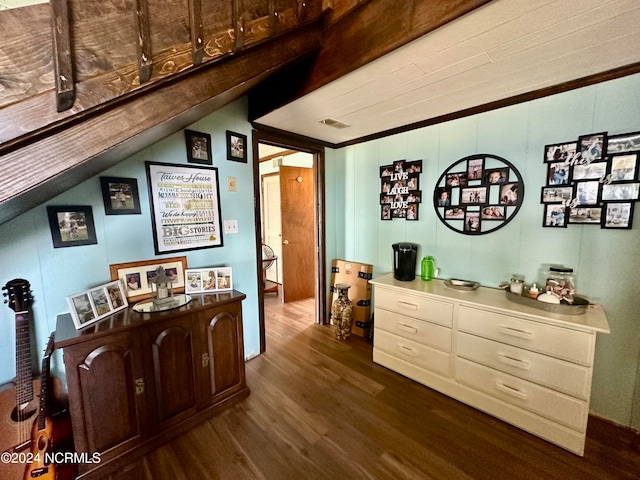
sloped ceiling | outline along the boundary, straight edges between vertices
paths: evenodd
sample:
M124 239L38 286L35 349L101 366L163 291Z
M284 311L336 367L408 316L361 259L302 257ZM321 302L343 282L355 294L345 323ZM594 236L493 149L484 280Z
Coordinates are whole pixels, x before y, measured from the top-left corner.
M255 124L295 133L336 145L357 141L412 124L435 122L458 112L470 111L481 106L500 106L501 101L514 98L526 99L531 92L556 93L555 86L589 84L591 77L607 72L615 76L640 71L640 2L636 0L494 0L464 16L318 89L255 119ZM322 119L333 119L348 125L343 129L322 124Z

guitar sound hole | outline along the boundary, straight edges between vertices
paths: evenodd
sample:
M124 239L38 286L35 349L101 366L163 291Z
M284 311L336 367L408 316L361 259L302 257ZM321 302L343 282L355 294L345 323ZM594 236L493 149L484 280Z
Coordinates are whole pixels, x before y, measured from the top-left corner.
M10 417L13 422L18 423L26 421L32 418L37 412L37 406L33 405L30 403L23 407L14 407L11 413Z

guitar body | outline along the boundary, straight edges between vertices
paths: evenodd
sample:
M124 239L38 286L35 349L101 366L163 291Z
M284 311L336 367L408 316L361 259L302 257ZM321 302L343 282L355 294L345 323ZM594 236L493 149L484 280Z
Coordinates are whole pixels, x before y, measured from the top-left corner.
M26 404L20 405L16 405L16 388L14 384L7 384L4 388L0 390L0 411L3 412L3 420L0 424L0 451L4 452L7 451L11 452L24 450L28 445L31 433L31 426L39 411L39 399L36 395ZM33 380L33 387L34 391L40 390L40 379Z
M44 423L44 428L40 429L37 421L34 422L31 436L32 440L31 449L31 457L32 461L28 463L24 472L24 480L28 480L38 478L42 480L56 480L56 464L50 462L51 456L53 452L53 438L54 426L51 417L46 417Z

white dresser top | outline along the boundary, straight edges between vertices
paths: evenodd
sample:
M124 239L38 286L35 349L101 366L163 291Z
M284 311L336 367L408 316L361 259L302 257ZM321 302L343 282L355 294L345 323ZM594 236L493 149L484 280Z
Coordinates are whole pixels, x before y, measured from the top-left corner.
M369 280L373 285L399 290L399 293L409 293L414 292L459 303L481 308L486 307L507 314L515 312L520 316L545 323L558 325L583 331L609 333L609 324L603 309L600 305L591 305L584 314L568 315L553 313L517 303L508 299L506 292L500 289L481 287L474 291L461 291L446 286L443 280L437 279L430 281L424 281L417 277L412 281L400 281L395 279L391 273Z

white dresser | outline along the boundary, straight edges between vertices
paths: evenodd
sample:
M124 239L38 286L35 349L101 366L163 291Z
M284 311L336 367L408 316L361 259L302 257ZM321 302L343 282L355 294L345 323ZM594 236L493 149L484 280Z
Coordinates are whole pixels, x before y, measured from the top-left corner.
M450 289L440 280L425 282L418 278L410 282L397 281L389 274L370 281L374 286L374 340L373 361L379 364L580 455L583 454L588 417L596 333L609 333L609 327L605 314L599 306L593 306L583 315L559 315L509 301L503 290L480 287L477 291L468 292Z

